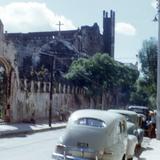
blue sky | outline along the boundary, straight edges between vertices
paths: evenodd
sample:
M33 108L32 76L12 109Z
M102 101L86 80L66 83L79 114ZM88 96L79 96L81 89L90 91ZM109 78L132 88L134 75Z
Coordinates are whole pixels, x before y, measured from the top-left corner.
M57 30L58 28L57 24L60 19L64 25L62 26L62 30L73 29L77 28L83 25L92 25L96 21L99 25L102 33L102 14L103 10L110 11L111 9L115 11L116 15L115 54L115 59L123 62L134 63L136 62L136 55L141 48L143 40L153 37L157 38L157 24L152 21L157 12L154 6L156 0L0 0L0 17L4 24L5 29L9 32L23 32L42 31L46 31Z

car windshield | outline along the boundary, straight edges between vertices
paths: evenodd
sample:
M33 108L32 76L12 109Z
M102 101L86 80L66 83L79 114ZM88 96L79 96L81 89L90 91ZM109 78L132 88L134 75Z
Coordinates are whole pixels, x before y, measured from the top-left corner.
M136 121L135 117L127 115L128 114L123 114L128 122L130 122L135 123Z
M130 110L137 112L135 113L143 114L147 115L147 110L146 109L138 108L131 108Z
M128 115L124 114L123 114L125 117L127 121L131 121L130 117Z
M77 120L77 124L82 125L90 126L100 128L104 128L106 125L107 124L103 121L98 119L92 118L81 118Z
M148 107L142 106L129 106L128 109L129 110L137 112L135 113L146 114L144 115L148 114L149 110Z
M143 110L142 109L134 108L136 109L132 109L137 113L139 113L143 114Z

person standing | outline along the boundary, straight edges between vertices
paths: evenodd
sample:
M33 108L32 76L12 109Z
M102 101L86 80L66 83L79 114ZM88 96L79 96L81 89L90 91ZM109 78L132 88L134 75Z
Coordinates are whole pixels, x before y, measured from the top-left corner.
M10 104L7 104L7 106L5 112L5 116L6 122L10 122Z
M156 129L156 111L153 111L152 115L151 113L151 123L152 127L151 132L151 138L155 138L156 136L156 131L155 133Z

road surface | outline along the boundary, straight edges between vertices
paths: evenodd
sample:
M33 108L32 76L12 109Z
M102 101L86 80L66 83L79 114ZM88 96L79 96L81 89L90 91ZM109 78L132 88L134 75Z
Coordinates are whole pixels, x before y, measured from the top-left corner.
M0 139L0 160L51 160L51 155L57 142L59 137L64 133L65 129L57 129L59 130L55 130L38 133L27 135L18 135L17 137L1 138ZM142 158L140 158L141 155L145 150L144 146L148 144L149 143L149 139L144 139L143 146L139 151L139 153L135 156L133 160L137 160Z
M51 155L54 147L58 139L63 133L65 129L58 129L60 130L56 130L45 132L37 133L29 135L21 135L17 137L1 138L0 141L0 159L3 160L51 160Z

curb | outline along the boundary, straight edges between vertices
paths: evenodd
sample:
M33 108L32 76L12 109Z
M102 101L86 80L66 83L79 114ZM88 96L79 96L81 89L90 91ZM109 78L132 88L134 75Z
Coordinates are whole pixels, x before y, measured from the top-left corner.
M12 131L9 130L5 131L1 131L0 136L0 138L15 137L18 135L25 134L31 134L41 132L49 131L53 130L62 129L66 127L66 124L64 124L62 125L53 127L43 128L38 129L24 130L26 129L22 130L10 130Z

